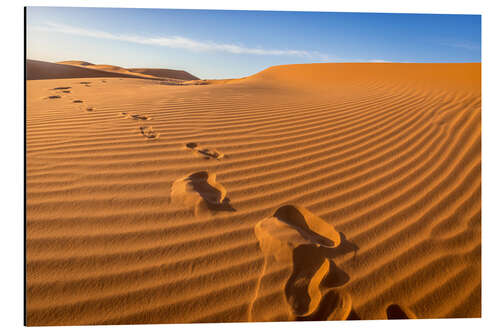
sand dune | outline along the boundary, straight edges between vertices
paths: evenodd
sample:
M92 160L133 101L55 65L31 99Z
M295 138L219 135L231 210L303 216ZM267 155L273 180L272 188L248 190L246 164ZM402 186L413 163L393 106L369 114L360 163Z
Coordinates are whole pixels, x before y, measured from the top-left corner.
M126 75L129 77L147 78L152 79L159 79L159 77L154 76L145 74L138 72L133 72L125 68L118 66L102 64L98 64L98 65L82 61L64 61L56 63L61 64L73 66L78 67L82 67L88 69L92 69L100 71L107 73L116 73Z
M77 66L94 66L94 64L89 62L76 60L72 60L70 61L66 61L56 62L59 64L63 64Z
M68 64L46 62L34 60L26 60L26 72L27 80L59 79L66 78L80 78L103 77L120 77L124 78L139 77L141 76L133 73L124 73L104 71L99 68L91 68L91 66L80 66Z
M185 71L179 70L166 69L158 68L129 68L128 70L131 72L139 73L153 76L163 78L169 78L183 80L199 80L199 78Z
M310 320L478 317L481 313L481 64L318 64L277 66L239 80L204 81L201 85L171 86L145 78L125 78L122 73L110 73L118 77L93 77L92 64L55 65L47 70L38 62L28 63L28 78L38 78L27 82L27 217L27 325L55 325Z
M53 63L35 60L26 60L26 66L27 80L54 79L72 78L111 77L134 78L140 78L158 80L163 82L163 84L175 85L188 84L186 85L198 84L198 78L184 71L180 71L167 69L147 69L149 68L128 69L117 66L109 65L97 65L83 61L65 61ZM193 82L187 82L193 80Z
M108 72L119 73L129 75L136 77L150 78L161 79L172 79L180 81L178 82L194 80L199 80L199 78L185 71L159 68L124 68L119 66L100 64L102 65L98 65L83 61L62 61L57 64L63 64L82 67L104 71Z

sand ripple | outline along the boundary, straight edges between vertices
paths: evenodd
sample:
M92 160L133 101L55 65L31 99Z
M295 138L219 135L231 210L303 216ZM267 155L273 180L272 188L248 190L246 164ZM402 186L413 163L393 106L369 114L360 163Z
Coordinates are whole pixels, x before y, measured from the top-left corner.
M172 87L153 80L107 76L105 81L90 74L83 78L36 80L27 82L27 321L29 325L54 325L207 322L262 320L309 320L477 317L481 315L481 115L480 64L316 64L273 67L246 79Z

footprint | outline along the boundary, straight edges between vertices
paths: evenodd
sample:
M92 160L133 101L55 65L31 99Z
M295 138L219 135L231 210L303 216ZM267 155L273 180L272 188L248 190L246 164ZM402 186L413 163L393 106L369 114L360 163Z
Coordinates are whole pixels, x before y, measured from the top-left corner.
M67 90L72 88L70 87L54 87L56 88L52 88L52 90Z
M83 101L81 100L73 100L73 103L83 103Z
M339 320L346 320L353 314L352 307L352 301L351 296L347 293L332 289L323 296L317 310L308 316L298 316L295 320L302 321L310 321Z
M155 139L159 137L159 133L158 135L155 131L153 131L152 127L149 127L141 126L140 129L142 135L149 139Z
M387 306L386 311L387 319L417 319L416 315L410 310L407 307L393 303Z
M90 112L94 110L92 107L89 107L85 110L89 112Z
M291 251L300 245L307 244L312 244L323 247L332 248L339 246L341 242L341 237L334 227L329 224L303 207L291 205L286 205L279 208L272 217L260 221L255 227L255 233L261 244L273 244L274 249L270 253L278 260L282 259L287 260L291 259ZM266 253L266 248L262 250Z
M131 114L127 112L122 112L121 115L125 117L122 118L126 119L143 120L152 120L152 118L150 117L137 114Z
M209 173L205 171L200 172L197 172L177 180L172 184L171 193L171 203L180 206L194 206L195 210L195 214L197 214L200 208L200 204L209 210L216 211L224 210L229 211L236 211L230 204L227 195L227 191L224 186L217 182L215 173Z
M131 118L137 120L151 120L151 118L147 116L144 116L136 114L135 115L131 115Z
M193 150L204 157L206 159L210 159L210 158L218 160L221 160L225 155L222 153L214 149L209 149L200 147L197 143L191 142L186 144L186 147Z
M219 160L223 158L224 154L221 153L215 150L205 149L200 149L196 150L201 154L208 158L211 158Z
M254 299L251 303L249 314L249 321L265 321L274 320L266 309L270 306L280 311L283 315L282 320L325 320L329 318L333 320L346 319L351 311L351 304L350 295L341 293L331 287L342 285L350 279L347 274L339 269L332 260L332 256L352 249L343 249L343 236L332 226L303 207L290 205L286 205L279 208L272 217L267 218L257 223L254 229L260 247L264 254L264 267L258 282ZM274 289L273 299L269 299L267 295ZM281 293L275 294L276 289L281 289ZM274 276L276 272L283 272L278 276Z
M51 95L53 96L49 96L46 98L51 99L57 99L62 97L58 95Z

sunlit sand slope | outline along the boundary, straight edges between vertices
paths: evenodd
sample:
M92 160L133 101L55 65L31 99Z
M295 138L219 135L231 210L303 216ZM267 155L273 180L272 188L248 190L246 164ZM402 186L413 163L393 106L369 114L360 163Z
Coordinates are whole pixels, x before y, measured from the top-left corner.
M195 86L167 86L153 80L130 78L80 78L27 81L27 226L27 324L32 325L58 325L254 321L477 317L481 315L481 64L316 64L272 67L248 78Z

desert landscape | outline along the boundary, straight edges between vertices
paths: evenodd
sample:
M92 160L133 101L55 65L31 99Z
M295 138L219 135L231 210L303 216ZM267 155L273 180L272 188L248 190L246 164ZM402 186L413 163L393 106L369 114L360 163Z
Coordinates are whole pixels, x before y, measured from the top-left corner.
M481 317L481 63L320 63L274 66L242 79L202 80L186 71L97 65L84 61L46 62L27 59L26 106L26 308L28 326L169 323Z

